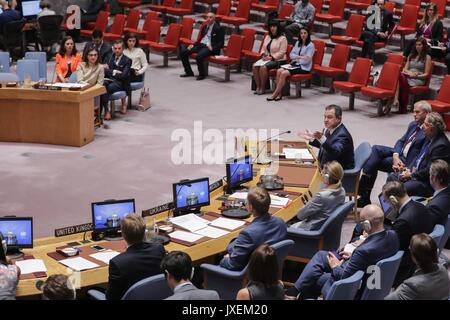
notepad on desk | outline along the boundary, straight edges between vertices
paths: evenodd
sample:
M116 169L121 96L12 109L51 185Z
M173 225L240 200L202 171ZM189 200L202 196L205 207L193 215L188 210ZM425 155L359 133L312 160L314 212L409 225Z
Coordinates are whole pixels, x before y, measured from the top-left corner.
M213 227L209 226L208 227L198 230L194 233L196 234L211 238L215 239L223 236L229 233L229 231L227 231Z
M171 238L183 241L190 243L193 243L204 237L203 235L196 234L189 232L177 230L169 234L170 238Z
M14 263L20 268L21 274L28 274L40 272L47 272L47 269L42 259L27 259L27 260L23 260L17 261Z
M245 200L247 199L248 192L236 192L232 194L229 197L231 198Z
M201 218L196 215L192 213L185 215L181 216L172 218L170 220L173 224L179 227L187 230L191 232L195 232L196 231L207 227L209 223L209 221L205 219Z
M77 258L72 258L61 260L59 262L64 265L76 271L79 271L91 269L98 267L99 267L99 265L81 257L75 257Z
M290 200L289 198L285 197L281 197L274 195L270 194L271 201L270 205L272 206L279 207L283 207L287 206Z
M281 152L285 155L286 159L295 159L310 160L310 161L314 160L314 159L312 155L308 149L304 148L305 149L291 148L283 148Z
M94 254L90 254L89 256L104 263L109 265L109 261L116 256L120 254L120 252L109 250L108 251L100 252Z
M224 218L220 217L220 218L214 220L210 223L210 227L211 226L222 228L228 230L234 230L244 225L245 223L245 221L240 220L236 220Z

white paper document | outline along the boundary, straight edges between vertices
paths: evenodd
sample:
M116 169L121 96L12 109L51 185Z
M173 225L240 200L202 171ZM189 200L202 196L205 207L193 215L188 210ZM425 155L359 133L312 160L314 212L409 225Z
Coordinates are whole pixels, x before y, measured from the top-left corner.
M97 260L104 262L104 263L109 265L109 261L120 253L116 251L115 251L110 250L93 254L92 254L89 256Z
M288 70L293 70L299 68L301 68L301 66L299 65L283 64L285 65L281 65L281 68Z
M281 150L283 151L281 152L285 154L286 159L299 159L299 158L303 160L312 160L314 159L308 149L285 148L284 148Z
M170 238L176 239L192 243L204 237L202 236L204 235L194 234L194 233L177 230L169 234Z
M266 60L260 59L254 63L254 66L259 67L266 65L270 60Z
M245 223L245 221L229 219L220 217L220 218L217 219L212 221L210 224L210 226L218 227L229 230L234 230L244 225Z
M209 221L198 216L192 213L193 214L189 214L177 217L171 218L170 221L174 224L184 229L194 232L196 231L207 227L209 223Z
M29 259L27 260L16 261L15 264L20 268L21 272L21 274L28 274L38 272L47 272L47 269L42 259Z
M64 265L76 271L80 271L95 268L100 266L84 258L80 257L75 257L77 258L72 258L61 260L59 262Z
M289 202L289 198L281 197L274 195L271 194L270 196L271 200L271 206L280 207L285 207Z
M347 244L346 244L343 250L345 252L353 253L353 252L356 248L353 244L349 243Z
M196 231L195 234L197 234L211 238L218 238L223 236L229 233L229 232L224 230L213 227L207 227Z
M236 192L234 193L229 196L230 198L246 200L247 198L248 192Z

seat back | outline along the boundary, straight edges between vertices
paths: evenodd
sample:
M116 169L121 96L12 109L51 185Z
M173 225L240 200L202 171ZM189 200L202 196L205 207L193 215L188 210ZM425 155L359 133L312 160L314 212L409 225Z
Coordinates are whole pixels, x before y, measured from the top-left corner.
M39 40L43 46L47 46L51 45L60 41L62 37L62 30L61 25L64 19L62 15L51 15L39 17L37 21L39 27L38 32Z
M136 9L131 9L128 13L126 21L126 28L135 29L137 29L139 22L141 13L140 10Z
M332 0L334 1L330 1L328 12L328 14L336 16L343 18L346 0Z
M435 242L438 248L440 246L441 240L444 235L445 231L445 229L443 225L437 224L429 235Z
M158 16L158 12L154 11L149 11L144 21L144 23L142 29L144 31L149 31L151 26L151 22L155 20L158 21L159 21Z
M232 34L228 42L227 49L227 56L234 58L238 58L238 60L241 56L242 47L243 41L243 37L239 35L233 34Z
M112 24L111 28L110 33L117 35L121 35L123 32L124 27L126 22L127 17L125 15L121 14L117 14L114 18L113 24Z
M23 33L24 21L22 20L20 21L12 21L5 24L4 23L3 30L3 38L4 44L8 47L6 48L11 48L16 46L18 47L22 47L23 43Z
M168 286L164 274L159 274L144 279L136 283L129 288L126 292L122 298L122 300L162 300L172 295L173 294L172 290Z
M8 72L0 72L0 81L16 81L16 82L20 80L17 74L12 73Z
M343 70L345 71L348 60L350 52L350 47L346 45L340 44L336 44L335 48L333 49L332 56L330 61L329 66L332 67Z
M164 43L168 45L178 46L180 35L183 27L181 24L177 24L173 23L169 25L168 31L166 36L164 39Z
M357 14L351 14L351 15L348 21L347 28L346 27L345 35L349 37L353 37L357 39L359 39L361 35L363 29L365 18L364 16Z
M288 3L283 3L278 14L278 18L281 19L285 19L291 15L294 10L294 6L293 5Z
M193 7L193 0L181 0L180 7L180 8L185 9L192 11Z
M39 78L42 80L46 81L47 77L47 54L44 52L26 52L25 55L24 59L29 59L38 60L39 62Z
M362 295L361 300L383 300L389 293L391 289L396 275L402 258L404 253L403 251L398 251L396 254L388 258L379 261L376 266L380 272L378 277L380 284L379 288L370 288L366 286L364 290Z
M228 16L230 15L231 7L231 0L220 0L219 3L216 13L217 15Z
M76 83L77 81L77 72L75 72L71 74L68 80L68 83Z
M321 13L322 8L323 4L323 0L310 0L310 3L314 6L315 10L315 14L320 13Z
M414 5L404 5L403 7L403 11L402 15L400 19L399 25L403 27L411 28L416 29L417 18L418 14L419 7Z
M191 39L193 31L194 22L195 22L193 18L185 17L183 17L182 20L182 29L180 37L181 38Z
M290 54L293 48L293 45L288 44L286 51L287 63L291 63L291 61Z
M325 300L354 300L355 297L361 285L362 279L364 275L364 271L358 270L356 273L349 277L341 280L335 281L330 288L327 293Z
M243 50L247 50L251 51L253 48L254 43L255 39L256 31L255 29L245 28L247 29L242 29L241 34L243 37L242 51Z
M280 1L281 0L266 0L264 4L268 6L273 6L277 8L279 7Z
M441 239L441 241L438 247L439 253L442 251L450 236L450 214L449 214L446 222L444 234Z
M10 72L10 56L9 52L0 52L0 73L6 73Z
M109 12L104 11L100 11L98 14L95 24L94 31L95 29L103 31L104 32L106 31L108 24Z
M434 3L435 3L437 7L438 16L441 18L445 16L445 9L447 4L447 0L432 0L429 2Z
M147 30L146 39L146 40L154 42L159 42L160 38L161 26L161 21L157 20L151 20L149 24L149 29Z
M318 40L313 40L315 51L313 61L313 65L322 65L322 63L325 51L325 47L326 45L324 41Z
M349 78L349 82L360 84L364 86L366 86L368 82L372 65L372 61L371 59L363 58L357 58L354 63Z
M385 9L386 11L390 11L393 12L396 5L396 3L394 2L390 2L386 1L385 4Z
M280 273L283 269L283 264L287 256L291 249L294 245L294 241L289 239L290 240L283 240L279 242L272 245L271 246L274 250L276 253L276 255L279 267Z
M441 84L438 94L436 99L443 102L448 103L450 103L450 75L446 75L444 78L444 79Z
M397 64L390 63L386 62L383 66L381 70L380 75L377 82L376 82L375 86L382 89L391 90L395 91L397 86L399 76L401 68L401 66Z
M367 142L363 142L355 149L354 153L355 167L352 169L344 170L344 176L342 180L342 185L347 194L352 193L356 193L361 171L365 164L371 156L372 150L371 145Z
M404 66L403 65L405 61L405 57L401 54L388 53L386 62L388 62L400 65L400 66Z
M174 7L176 3L176 0L163 0L163 1L162 5L165 6L170 7Z
M39 60L31 59L23 59L17 61L17 67L16 71L20 81L24 81L25 76L28 75L30 76L32 81L39 81Z
M247 20L249 19L251 3L251 0L240 0L236 10L235 17L239 17L244 19Z

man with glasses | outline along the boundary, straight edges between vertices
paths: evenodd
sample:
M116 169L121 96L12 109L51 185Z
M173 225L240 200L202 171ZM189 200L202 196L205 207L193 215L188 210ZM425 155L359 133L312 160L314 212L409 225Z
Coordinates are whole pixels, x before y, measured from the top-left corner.
M93 31L92 36L92 41L88 41L85 46L83 50L83 56L85 56L87 52L90 48L95 48L100 54L100 61L101 63L105 63L106 57L111 53L112 49L111 45L107 42L105 42L103 36L103 32L97 29Z

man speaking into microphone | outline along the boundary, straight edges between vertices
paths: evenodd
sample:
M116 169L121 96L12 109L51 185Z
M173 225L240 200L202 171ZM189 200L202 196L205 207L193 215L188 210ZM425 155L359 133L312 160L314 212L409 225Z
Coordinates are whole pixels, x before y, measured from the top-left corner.
M342 122L342 110L339 106L331 104L325 108L324 119L324 124L325 128L321 131L316 131L312 133L307 130L304 132L298 134L298 136L310 142L309 144L320 149L318 157L321 167L326 163L334 160L340 163L344 170L354 168L354 149L352 137Z

